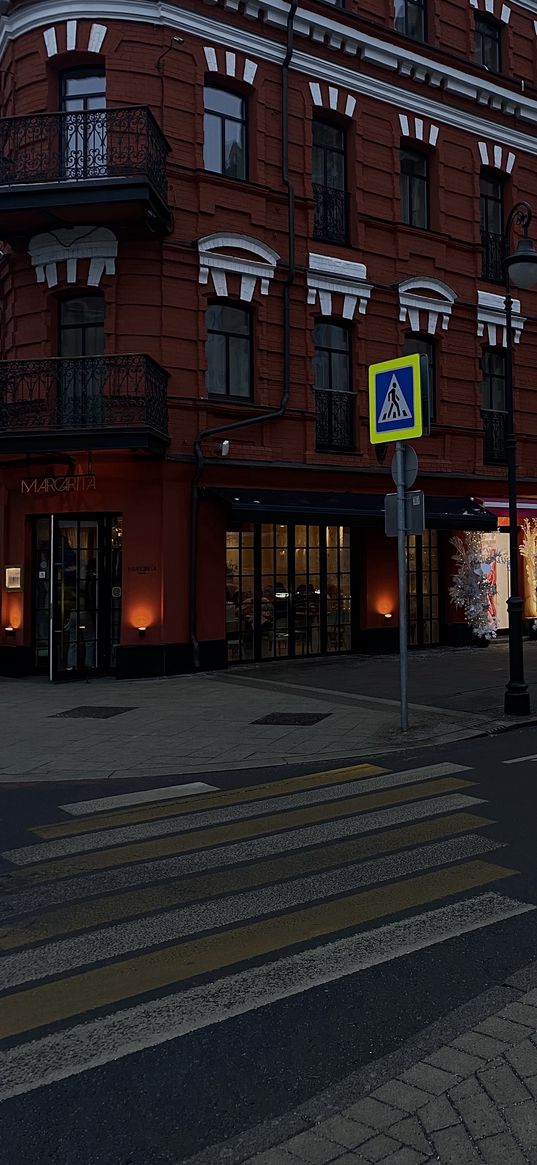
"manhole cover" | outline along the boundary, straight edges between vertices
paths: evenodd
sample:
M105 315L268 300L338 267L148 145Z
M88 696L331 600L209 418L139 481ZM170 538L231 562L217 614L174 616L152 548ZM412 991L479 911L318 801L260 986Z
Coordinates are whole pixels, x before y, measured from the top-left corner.
M256 720L251 724L266 725L278 725L307 726L315 724L331 715L331 713L273 713Z
M104 719L114 717L135 709L133 707L121 706L80 706L55 714L51 718L87 718Z

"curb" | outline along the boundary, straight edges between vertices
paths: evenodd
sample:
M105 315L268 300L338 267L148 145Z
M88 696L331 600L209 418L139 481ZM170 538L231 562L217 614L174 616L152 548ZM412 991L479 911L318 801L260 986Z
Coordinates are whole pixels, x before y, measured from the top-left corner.
M212 1145L193 1156L177 1160L174 1165L241 1165L255 1155L275 1147L331 1117L340 1115L341 1111L357 1100L363 1098L458 1036L491 1016L522 995L537 986L537 962L533 962L507 978L504 982L471 999L413 1037L397 1050L357 1071L299 1106L291 1112L267 1121L228 1140Z

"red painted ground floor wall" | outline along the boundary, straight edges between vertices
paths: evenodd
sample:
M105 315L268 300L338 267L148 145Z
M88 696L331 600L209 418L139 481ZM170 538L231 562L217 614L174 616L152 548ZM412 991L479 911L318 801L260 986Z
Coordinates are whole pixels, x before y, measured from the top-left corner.
M160 460L127 454L72 455L70 463L16 465L0 472L0 557L2 568L2 617L0 627L0 670L5 674L26 674L36 668L36 588L40 564L35 560L35 519L121 516L122 548L121 581L104 575L100 584L115 593L119 620L113 670L120 675L160 674L187 671L193 666L190 609L191 567L191 463ZM196 584L197 609L196 630L202 667L224 667L228 659L230 594L226 543L238 526L225 502L217 494L218 489L296 490L313 499L320 497L325 480L328 490L359 496L366 494L381 496L392 489L390 477L351 474L331 475L305 470L253 469L209 461L205 469L199 508ZM386 538L380 519L376 527L352 528L349 539L352 636L330 637L331 649L382 650L396 647L398 618L396 540ZM448 598L453 572L451 532L445 529L429 534L418 554L417 586L433 591L438 615L431 614L431 628L423 642L463 642L466 634L461 615ZM471 497L476 483L434 480L420 482L428 494L457 496ZM7 589L6 567L22 567L22 590ZM482 495L501 499L505 492L502 482L488 483ZM309 642L312 650L321 648L323 634ZM325 613L330 604L323 595L319 602ZM422 582L433 559L434 565L428 581ZM423 594L417 603L418 619L423 608ZM306 508L302 521L306 527L310 521ZM261 579L258 603L262 607ZM305 594L310 584L300 584ZM344 520L334 516L336 526Z

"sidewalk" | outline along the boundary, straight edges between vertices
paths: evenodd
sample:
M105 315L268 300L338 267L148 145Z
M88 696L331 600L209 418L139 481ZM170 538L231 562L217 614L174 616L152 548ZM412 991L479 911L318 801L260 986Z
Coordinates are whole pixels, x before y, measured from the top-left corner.
M418 1165L432 1161L448 1165L522 1165L537 1161L537 989L521 993L514 988L520 976L513 976L512 1002L442 1045L369 1092L357 1089L354 1102L341 1107L339 1111L286 1141L253 1157L220 1155L219 1160L241 1161L248 1165L365 1165L380 1161L385 1165ZM289 1118L304 1127L303 1119L297 1114Z
M437 745L481 734L504 725L503 698L508 666L507 644L501 641L486 648L442 649L410 654L410 731L404 738L399 730L398 656L355 656L243 666L224 672L150 680L122 681L99 679L86 683L52 685L43 679L0 680L0 780L143 779L302 763L324 765L406 747ZM537 642L525 644L526 672L537 717ZM258 723L269 715L276 718L273 723Z

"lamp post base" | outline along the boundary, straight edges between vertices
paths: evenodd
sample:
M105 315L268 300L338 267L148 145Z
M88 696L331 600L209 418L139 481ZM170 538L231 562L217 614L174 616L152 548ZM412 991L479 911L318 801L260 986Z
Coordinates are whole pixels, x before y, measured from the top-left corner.
M515 683L507 685L504 701L504 714L512 716L521 717L529 715L531 710L529 693L525 683Z

